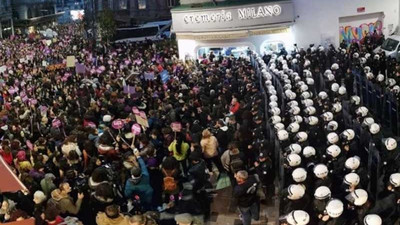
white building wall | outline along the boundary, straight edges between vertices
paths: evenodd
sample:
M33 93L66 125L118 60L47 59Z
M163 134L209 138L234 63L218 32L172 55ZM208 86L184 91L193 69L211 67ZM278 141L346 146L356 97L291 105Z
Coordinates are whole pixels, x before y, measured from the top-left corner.
M308 47L309 44L327 44L326 40L336 46L339 44L339 18L342 17L364 15L362 14L384 13L383 24L383 34L386 36L394 32L399 24L399 13L400 5L399 0L316 0L294 0L295 13L296 19L293 29L295 35L295 39L299 47ZM356 12L358 7L365 7L365 12L360 13Z

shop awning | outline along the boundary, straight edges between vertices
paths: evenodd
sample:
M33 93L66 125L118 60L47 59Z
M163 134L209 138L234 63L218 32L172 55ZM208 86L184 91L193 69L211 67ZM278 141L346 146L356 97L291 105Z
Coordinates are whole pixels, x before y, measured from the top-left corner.
M272 34L289 32L289 27L288 27L282 26L284 27L266 28L256 29L237 31L217 32L213 32L191 33L176 33L177 39L201 40L218 40L231 39L246 38L250 36Z
M11 169L3 159L4 158L0 157L0 191L3 192L16 192L20 190L26 190L26 188L24 185L12 171Z

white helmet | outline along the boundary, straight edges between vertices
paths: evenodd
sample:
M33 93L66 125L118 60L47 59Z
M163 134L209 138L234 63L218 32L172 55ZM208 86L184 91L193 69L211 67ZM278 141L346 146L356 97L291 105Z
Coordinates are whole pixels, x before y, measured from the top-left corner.
M382 220L380 216L376 214L369 214L365 216L363 221L364 223L364 225L382 225Z
M315 107L311 106L307 107L304 111L306 114L310 116L315 114L316 112L316 111Z
M346 168L354 171L355 170L359 168L360 164L360 158L358 156L354 156L349 158L345 161L345 166Z
M337 145L331 145L326 149L326 153L334 158L336 158L341 152L341 150L339 146Z
M315 83L313 78L306 78L306 81L307 85L314 85L314 83Z
M388 151L391 151L396 149L397 147L397 141L393 138L389 137L390 138L386 138L384 141L385 146Z
M329 121L333 120L333 114L330 112L326 112L322 114L322 118L325 122L329 122Z
M332 111L336 113L339 113L342 109L342 104L339 102L337 102L333 104L332 107Z
M394 87L393 85L392 91L396 94L400 93L400 86L399 85L395 85Z
M332 74L328 74L327 77L328 81L332 81L335 80L335 76Z
M316 155L316 151L314 147L310 146L306 146L303 150L303 156L306 158L310 158L308 157L314 156Z
M328 69L324 72L325 77L326 76L329 74L332 74L332 71Z
M328 174L328 169L326 165L322 164L319 164L314 167L313 171L316 177L321 179L326 177Z
M383 82L385 78L383 74L378 74L377 78L375 79L379 82Z
M388 81L389 87L392 87L396 85L396 80L392 78L389 78Z
M288 187L288 199L292 200L296 200L300 199L304 196L305 192L305 188L302 185L298 184L293 184Z
M308 134L306 132L302 131L300 132L298 132L295 137L296 137L297 141L299 142L303 142L307 141L308 137Z
M298 154L302 151L302 147L298 144L296 143L292 143L294 144L290 144L288 147L288 150L292 153Z
M275 89L271 89L270 91L269 89L269 94L272 95L277 95L277 93Z
M282 121L280 116L272 116L271 119L272 124L280 123Z
M336 63L334 63L333 65L332 63L331 70L335 70L339 69L339 65Z
M308 90L308 86L305 84L301 85L300 88L301 92L304 92Z
M340 200L336 199L332 199L327 203L326 208L327 214L332 218L337 218L342 215L344 209L344 205L343 204Z
M276 102L270 102L269 105L270 108L278 107L278 103Z
M338 128L338 123L336 121L332 120L331 122L330 120L326 126L326 130L332 132L337 130Z
M285 127L283 123L276 123L274 126L275 131L279 131L285 129Z
M283 88L285 91L288 90L290 90L292 87L292 85L288 83L284 85Z
M332 132L327 135L327 140L329 144L336 144L339 140L339 136L334 132Z
M293 167L297 166L301 164L301 158L298 154L292 153L288 155L287 158L287 159L289 166Z
M298 115L300 112L301 111L299 107L298 106L294 106L289 109L289 113L293 115Z
M281 111L278 107L274 107L270 109L270 113L275 116L276 116L280 115Z
M364 119L362 125L370 127L369 126L374 123L375 123L375 120L371 117L367 117L365 118Z
M301 96L302 99L307 99L311 98L311 96L310 92L306 91L302 93Z
M303 168L296 168L292 173L292 177L295 182L300 183L305 181L307 177L307 171Z
M393 185L395 187L400 187L400 173L394 173L390 176L389 180L392 186Z
M331 90L334 92L338 92L338 91L340 87L338 83L333 83L331 86Z
M359 53L355 52L354 54L353 52L353 58L358 58L359 57Z
M297 101L293 100L287 103L287 104L289 107L298 106L299 104Z
M291 121L299 124L303 122L303 118L301 116L297 115L291 117Z
M306 118L306 123L312 126L313 126L319 123L318 117L312 116L308 116L310 117Z
M362 57L360 59L360 64L362 64L362 65L366 63L366 58Z
M286 216L286 221L287 221L289 225L306 225L309 223L310 219L310 217L308 213L302 210L295 210L291 212Z
M374 74L372 72L368 72L366 75L366 76L368 80L372 80L374 78Z
M381 57L377 54L375 54L374 57L374 59L379 60L380 58Z
M359 105L361 101L360 97L355 95L351 97L351 103L355 105Z
M350 129L347 129L343 131L340 136L343 137L341 138L347 141L350 141L354 139L355 138L355 134L354 130Z
M306 107L313 106L314 103L312 99L304 99L306 100L302 100L302 104Z
M356 206L361 206L367 202L368 198L368 193L363 189L356 189L346 196L346 199L350 202L351 202Z
M345 87L343 86L341 86L338 91L339 94L341 95L345 95L347 91Z
M287 131L285 130L279 130L277 134L278 138L278 140L283 141L287 140L289 137L289 135Z
M374 123L369 126L369 130L371 134L376 134L380 132L380 126L376 123Z
M314 195L315 199L319 200L323 200L331 197L331 191L328 187L324 186L319 186L321 187L318 187L315 191Z
M277 102L278 101L278 97L276 95L272 95L269 97L271 103L272 102Z
M372 69L368 66L366 66L365 65L364 70L365 73L369 73L371 70ZM368 57L367 56L366 54L366 57L367 58L370 58Z
M323 100L328 98L328 94L324 91L322 91L318 93L318 97Z
M350 186L357 186L359 184L360 180L360 178L358 174L354 173L347 173L349 174L345 175L344 179L344 183L345 183Z
M368 110L366 107L362 106L358 108L357 108L355 112L356 112L356 115L363 117L367 116L369 111Z

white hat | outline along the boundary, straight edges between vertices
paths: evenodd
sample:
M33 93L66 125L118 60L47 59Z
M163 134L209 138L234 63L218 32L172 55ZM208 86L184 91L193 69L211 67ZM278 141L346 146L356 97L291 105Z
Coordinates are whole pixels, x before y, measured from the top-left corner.
M303 150L303 156L306 158L308 158L312 156L316 155L316 151L314 147L310 146L306 146Z
M324 91L322 91L318 93L318 97L323 100L328 98L328 94Z
M332 120L333 121L329 121L326 127L326 130L329 131L336 131L338 128L338 124L337 122Z
M292 173L292 177L294 181L300 183L300 182L304 182L306 180L307 176L307 171L303 168L296 168Z
M345 87L343 86L341 86L338 91L339 94L341 95L345 95L347 91Z
M368 112L368 109L366 107L362 106L358 108L357 108L355 112L356 112L357 115L363 117L367 116Z
M297 166L301 164L301 158L298 154L292 153L290 154L286 157L289 164L289 166L293 167Z
M344 209L344 205L343 204L340 200L336 199L332 199L327 203L326 208L327 214L332 218L337 218L342 215Z
M310 116L315 114L316 112L316 111L315 107L311 106L307 107L304 111L306 114Z
M322 200L326 199L331 197L331 191L328 187L324 186L319 186L321 187L318 187L315 191L314 195L315 199Z
M310 125L312 126L318 124L319 120L318 117L312 116L308 116L310 117L306 118L306 122Z
M325 122L329 122L329 121L333 120L333 114L330 112L326 112L322 114L322 118Z
M320 179L325 178L328 174L328 169L326 165L322 164L317 164L314 168L313 173L314 171L314 173L317 178L322 178Z
M338 83L333 83L331 86L331 90L334 92L338 92L338 91L340 87Z
M342 104L339 102L337 102L333 104L332 107L332 111L336 113L340 112L342 109Z
M364 119L362 124L365 126L369 126L368 127L376 121L371 117L367 117L365 118Z
M308 213L304 211L300 210L295 210L291 212L286 216L286 220L289 224L290 225L306 225L309 223L310 219L310 217Z
M341 136L344 140L349 141L353 140L355 138L355 134L354 130L350 129L348 129L344 130L341 134Z
M364 225L382 225L382 220L380 216L376 214L369 214L365 216L363 221L364 223Z

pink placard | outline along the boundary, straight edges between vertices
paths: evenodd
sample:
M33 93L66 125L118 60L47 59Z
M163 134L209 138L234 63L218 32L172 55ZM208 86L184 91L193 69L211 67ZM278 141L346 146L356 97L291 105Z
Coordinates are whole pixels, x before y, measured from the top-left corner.
M181 132L182 128L182 124L179 122L175 122L171 123L171 129L175 132Z
M116 119L118 120L114 120L112 123L112 127L117 130L118 130L122 128L123 128L124 124L124 122L120 119Z
M139 124L136 123L132 125L131 130L133 134L137 136L138 135L141 133L141 128Z
M140 114L140 113L137 107L132 107L132 112L135 114Z

